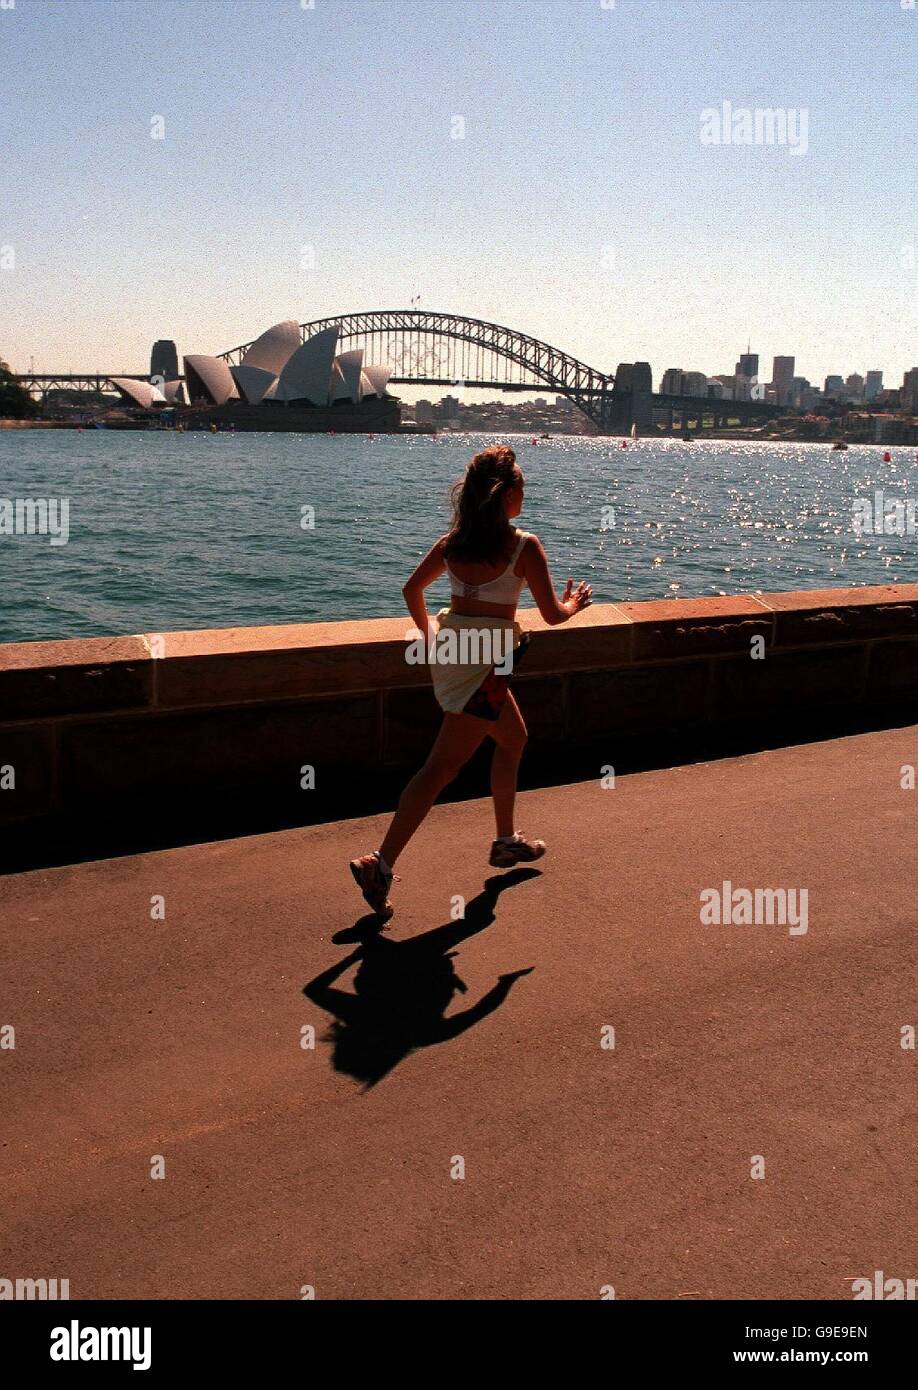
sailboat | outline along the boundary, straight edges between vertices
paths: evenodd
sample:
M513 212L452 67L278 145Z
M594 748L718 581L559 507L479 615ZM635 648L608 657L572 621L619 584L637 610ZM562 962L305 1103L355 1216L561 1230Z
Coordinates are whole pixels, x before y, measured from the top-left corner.
M632 423L630 434L631 439L634 440L638 439L638 429L636 423Z

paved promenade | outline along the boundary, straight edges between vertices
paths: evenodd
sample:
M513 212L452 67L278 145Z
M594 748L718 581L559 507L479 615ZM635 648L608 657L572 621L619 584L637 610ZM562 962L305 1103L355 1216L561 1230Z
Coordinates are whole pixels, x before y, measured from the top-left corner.
M918 727L621 778L613 790L589 782L523 794L518 823L551 844L541 868L503 876L487 869L490 807L481 801L438 807L400 862L395 917L385 934L369 933L345 861L380 840L381 817L19 875L1 882L0 1026L15 1026L15 1050L2 1050L0 1277L69 1278L71 1297L297 1298L306 1284L321 1298L595 1298L610 1284L619 1298L849 1298L852 1278L918 1277L914 1165L918 1127L918 1054L899 1046L903 1026L918 1025L918 791L902 790L900 767L918 762ZM729 880L735 887L807 889L806 932L775 924L702 925L700 894ZM453 894L466 898L465 920L450 920ZM150 918L157 895L165 900L165 920ZM765 1178L749 1176L760 1155ZM160 1155L166 1176L149 1176Z

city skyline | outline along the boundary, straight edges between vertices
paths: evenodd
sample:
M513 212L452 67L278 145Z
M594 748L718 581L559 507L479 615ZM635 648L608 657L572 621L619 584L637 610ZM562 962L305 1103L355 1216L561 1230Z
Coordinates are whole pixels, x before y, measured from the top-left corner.
M813 409L822 400L866 402L906 392L902 405L914 409L918 368L905 369L901 382L886 381L884 368L867 369L863 372L827 373L821 385L797 371L795 355L774 354L770 371L765 368L766 355L751 351L749 342L745 352L740 352L731 374L671 367L659 370L648 364L655 393L742 400L761 399L802 411ZM167 382L181 381L201 355L183 353L180 367L178 346L173 340L157 339L151 347L148 378L157 386L159 376ZM454 392L460 404L479 405L493 400L493 394L500 386L467 384L465 380L448 378L439 384L448 394ZM409 405L426 403L432 382L415 383L398 381L398 372L381 365L375 369L395 378L399 398ZM535 381L529 389L509 388L513 398L518 404L537 403L539 395L556 390L556 383ZM122 393L134 394L127 368L108 374L108 380ZM309 325L299 326L294 319L275 325L268 335L282 329L297 341ZM226 366L218 357L200 358L226 374ZM257 348L260 339L232 350L234 356ZM19 375L54 376L35 367ZM0 366L10 371L10 364L0 357ZM142 392L143 386L133 372L133 380ZM197 367L190 374L197 380Z
M834 373L882 368L887 384L898 384L915 361L916 244L909 80L918 44L918 13L864 0L809 6L766 0L685 3L504 0L499 6L419 0L316 0L316 4L178 0L171 4L76 0L64 7L22 1L0 15L0 53L8 79L0 99L9 152L0 175L0 352L17 370L140 369L160 336L216 353L247 340L262 322L409 304L478 316L537 336L608 372L621 360L650 360L657 380L673 362L729 373L740 342L775 343L814 384ZM703 143L702 114L725 104L807 113L805 146ZM79 75L90 57L98 79L88 87Z

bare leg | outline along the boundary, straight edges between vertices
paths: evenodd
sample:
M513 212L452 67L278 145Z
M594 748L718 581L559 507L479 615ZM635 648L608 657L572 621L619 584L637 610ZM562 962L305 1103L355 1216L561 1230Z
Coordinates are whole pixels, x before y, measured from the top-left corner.
M455 777L493 727L485 720L471 715L447 713L427 761L409 782L403 791L396 811L380 850L383 859L392 867L403 849L429 812L438 795Z
M493 797L498 838L511 836L514 832L514 809L518 770L528 736L525 723L513 694L508 692L502 712L491 732L496 744L491 769L491 789Z

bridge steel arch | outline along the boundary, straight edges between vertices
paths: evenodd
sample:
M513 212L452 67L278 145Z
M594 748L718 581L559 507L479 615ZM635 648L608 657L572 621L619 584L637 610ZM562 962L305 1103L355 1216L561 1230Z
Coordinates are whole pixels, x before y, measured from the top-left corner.
M567 397L603 429L611 418L614 377L597 370L549 344L501 325L465 316L425 310L383 310L337 315L300 324L302 340L330 327L339 326L341 346L362 347L368 361L379 361L392 368L392 383L466 386L518 390L545 388ZM251 343L219 355L231 365L238 365Z

